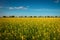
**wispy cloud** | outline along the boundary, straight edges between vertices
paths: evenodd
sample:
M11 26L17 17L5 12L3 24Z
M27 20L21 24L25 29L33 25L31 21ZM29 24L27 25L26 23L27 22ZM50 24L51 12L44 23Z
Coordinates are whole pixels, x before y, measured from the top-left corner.
M28 7L20 6L18 7L9 7L9 9L18 9L16 10L20 9L24 10L28 9Z
M9 7L9 9L15 9L13 7Z
M32 11L60 11L60 9L32 9Z
M59 3L59 0L54 0L55 3Z
M3 8L1 5L0 8Z

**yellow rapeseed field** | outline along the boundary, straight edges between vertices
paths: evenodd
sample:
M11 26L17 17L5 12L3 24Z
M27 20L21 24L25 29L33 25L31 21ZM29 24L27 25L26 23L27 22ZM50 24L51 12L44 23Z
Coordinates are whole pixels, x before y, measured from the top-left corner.
M0 18L0 40L60 40L60 18Z

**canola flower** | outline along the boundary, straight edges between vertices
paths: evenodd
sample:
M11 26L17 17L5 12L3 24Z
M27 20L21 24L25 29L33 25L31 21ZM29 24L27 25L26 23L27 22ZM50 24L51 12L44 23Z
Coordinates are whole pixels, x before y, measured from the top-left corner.
M0 40L60 40L60 18L0 18Z

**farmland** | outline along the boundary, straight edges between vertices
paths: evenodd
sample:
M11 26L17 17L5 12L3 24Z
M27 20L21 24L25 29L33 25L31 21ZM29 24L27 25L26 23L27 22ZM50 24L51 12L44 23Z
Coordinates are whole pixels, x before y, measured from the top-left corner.
M0 40L60 40L60 18L0 18Z

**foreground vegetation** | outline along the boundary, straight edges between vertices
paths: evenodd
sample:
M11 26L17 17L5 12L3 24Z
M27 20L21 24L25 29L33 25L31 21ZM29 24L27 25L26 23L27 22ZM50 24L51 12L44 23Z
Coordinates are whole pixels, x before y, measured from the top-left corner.
M60 18L0 18L0 40L60 40Z

